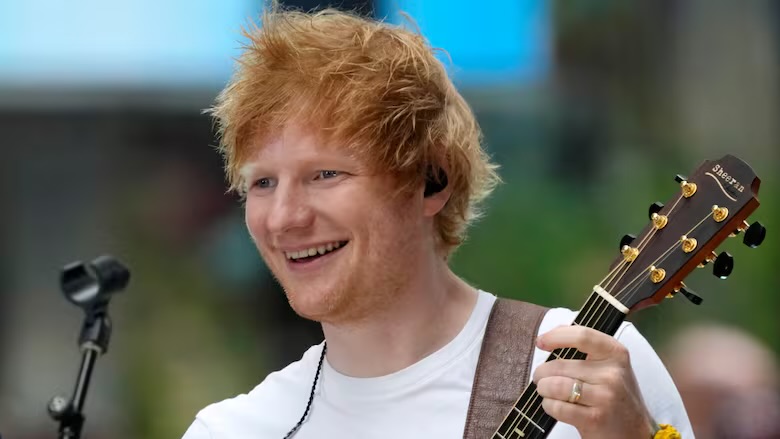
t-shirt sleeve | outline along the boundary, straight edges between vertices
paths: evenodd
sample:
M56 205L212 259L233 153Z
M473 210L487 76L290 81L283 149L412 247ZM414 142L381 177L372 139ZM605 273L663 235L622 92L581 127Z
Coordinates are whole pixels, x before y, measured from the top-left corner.
M196 419L185 433L182 439L212 439L209 431L205 424L201 420Z
M625 323L615 337L628 348L632 367L647 407L653 417L658 424L671 424L679 431L683 439L694 439L694 434L680 395L671 377L660 359L648 342L631 323Z

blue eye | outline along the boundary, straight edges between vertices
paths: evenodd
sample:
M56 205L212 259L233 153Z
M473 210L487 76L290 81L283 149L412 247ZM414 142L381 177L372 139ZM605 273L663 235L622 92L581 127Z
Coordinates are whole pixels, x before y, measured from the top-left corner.
M272 187L273 183L273 181L269 178L259 178L261 179L257 179L253 185L254 187L263 188L267 188Z
M336 177L341 174L340 173L339 171L329 170L323 170L318 172L317 179L327 179Z

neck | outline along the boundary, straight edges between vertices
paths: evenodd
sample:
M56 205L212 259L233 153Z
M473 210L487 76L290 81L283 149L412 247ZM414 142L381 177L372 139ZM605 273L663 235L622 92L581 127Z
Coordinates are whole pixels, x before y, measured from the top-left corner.
M434 274L422 279L415 279L414 283L398 291L393 301L360 321L335 324L323 323L323 331L328 344L327 359L329 364L340 373L355 377L372 377L383 376L404 369L444 346L455 337L466 324L476 303L477 295L475 289L456 276L443 261L439 261L437 269L426 272Z

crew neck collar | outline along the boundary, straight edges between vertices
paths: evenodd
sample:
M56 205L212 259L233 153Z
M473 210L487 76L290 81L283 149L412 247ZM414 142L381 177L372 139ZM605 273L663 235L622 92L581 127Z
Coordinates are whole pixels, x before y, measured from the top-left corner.
M476 343L480 343L489 315L496 297L479 289L476 303L465 325L455 337L441 348L408 367L393 373L379 377L363 378L351 377L340 373L331 366L326 358L323 363L320 390L328 399L342 399L352 401L358 400L366 402L379 399L385 399L412 390L434 378L445 371L447 367L469 353Z

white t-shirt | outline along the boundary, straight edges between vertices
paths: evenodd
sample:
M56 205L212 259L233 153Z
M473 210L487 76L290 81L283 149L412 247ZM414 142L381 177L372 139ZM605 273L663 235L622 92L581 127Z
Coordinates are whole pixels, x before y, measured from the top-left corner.
M462 438L472 386L485 327L496 296L481 291L476 305L466 325L454 339L435 353L402 370L386 376L374 378L354 378L339 374L324 360L321 375L308 418L293 438L298 439L323 439L338 438L373 439ZM200 411L182 439L281 439L298 422L306 406L322 348L321 344L309 348L301 359L280 371L271 374L251 392L211 405ZM664 366L653 350L632 324L625 322L615 335L629 350L632 366L650 413L658 422L674 425L685 439L693 439L693 432L679 394ZM548 311L540 325L539 334L572 322L577 314L569 309L556 308ZM568 439L581 437L573 426L558 422L547 439ZM548 352L535 349L531 372L548 357Z

